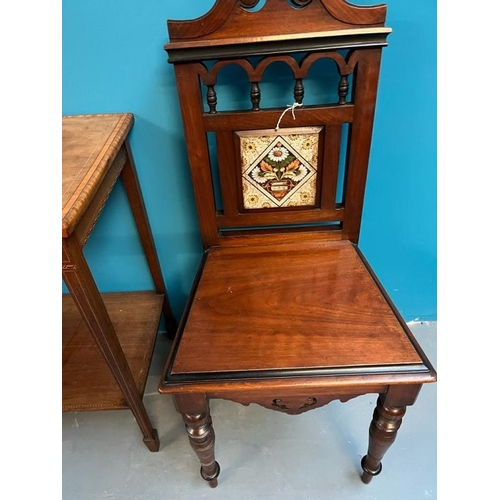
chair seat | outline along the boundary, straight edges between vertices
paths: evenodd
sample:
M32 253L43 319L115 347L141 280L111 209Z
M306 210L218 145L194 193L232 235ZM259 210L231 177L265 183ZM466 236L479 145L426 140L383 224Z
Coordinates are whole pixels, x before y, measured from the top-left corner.
M413 343L411 334L384 295L356 246L349 241L328 241L249 247L216 247L208 250L206 260L170 364L169 379L174 380L229 379L244 373L245 378L307 374L372 373L414 369L427 370Z

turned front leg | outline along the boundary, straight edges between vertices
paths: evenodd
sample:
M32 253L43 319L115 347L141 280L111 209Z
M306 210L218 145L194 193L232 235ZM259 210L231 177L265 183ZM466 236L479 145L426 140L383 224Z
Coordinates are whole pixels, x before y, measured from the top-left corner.
M208 402L204 396L174 396L177 409L181 414L185 424L191 446L197 455L201 464L201 468L200 472L203 479L209 483L210 487L215 488L218 483L217 479L219 475L220 469L219 465L216 461L214 452L215 438Z
M386 452L396 439L397 432L402 423L402 419L406 411L406 406L398 407L389 406L385 404L385 395L380 395L377 401L377 404L369 430L369 443L368 454L363 457L361 464L363 470L362 481L366 484L370 483L373 477L379 474L382 469L382 458Z
M210 414L191 414L187 413L182 415L185 424L191 446L196 453L201 464L201 468L200 472L203 479L207 481L212 488L216 487L218 483L217 478L220 471L219 464L216 462L214 453L215 435L212 425Z

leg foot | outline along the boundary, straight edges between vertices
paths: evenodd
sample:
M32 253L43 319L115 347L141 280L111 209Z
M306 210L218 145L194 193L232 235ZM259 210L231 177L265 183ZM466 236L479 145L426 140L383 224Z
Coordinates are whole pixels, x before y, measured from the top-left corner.
M377 401L377 406L374 412L369 431L369 446L367 455L363 457L361 464L363 471L361 479L366 484L370 483L373 477L381 473L382 467L382 458L386 452L396 439L397 432L401 425L403 417L407 407L393 407L385 405L385 396L380 395Z
M366 457L367 459L366 455L361 461L361 467L362 465L363 473L361 478L363 482L363 483L368 484L370 483L373 477L380 474L382 470L382 463L379 464L379 466L378 470L374 471L371 470L366 467Z
M153 436L150 438L144 438L143 441L147 447L151 452L158 452L160 443L159 442L159 438L158 433L156 429L153 429Z
M217 478L219 475L220 469L219 465L215 460L214 450L215 440L215 434L212 425L211 417L209 413L200 413L198 414L184 413L183 417L191 446L196 453L201 463L201 475L203 479L207 481L212 488L216 487L218 483Z
M215 461L216 469L216 471L215 476L211 477L206 476L206 475L204 471L202 466L200 469L200 473L203 479L206 480L211 488L216 488L218 484L218 478L220 471L220 467L217 461Z

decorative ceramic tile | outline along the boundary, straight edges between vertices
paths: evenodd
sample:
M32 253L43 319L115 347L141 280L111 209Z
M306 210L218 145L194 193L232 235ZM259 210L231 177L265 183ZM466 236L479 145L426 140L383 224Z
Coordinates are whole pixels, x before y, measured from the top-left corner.
M243 204L245 209L272 208L298 206L314 206L316 202L316 184L318 164L318 144L321 127L309 127L307 128L281 129L277 132L273 130L266 130L239 132L242 167Z

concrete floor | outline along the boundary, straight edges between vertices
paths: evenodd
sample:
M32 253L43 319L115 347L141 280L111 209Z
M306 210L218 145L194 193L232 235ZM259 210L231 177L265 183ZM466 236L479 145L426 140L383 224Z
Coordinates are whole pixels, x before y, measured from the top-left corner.
M64 413L62 421L62 491L64 500L99 500L103 499L136 500L198 499L237 500L264 499L307 500L340 499L357 500L436 499L436 468L436 384L424 386L415 405L408 409L396 441L383 460L384 470L369 486L359 480L361 456L366 452L369 425L377 395L365 395L344 403L335 401L326 406L298 416L290 416L267 410L257 405L244 406L231 402L215 400L210 403L216 436L216 457L221 466L218 488L212 489L199 477L199 463L188 442L180 416L175 411L171 397L157 394L157 385L170 344L165 335L159 334L144 398L146 407L159 434L161 446L158 453L150 453L142 442L142 437L130 410L94 412ZM436 368L436 323L410 323L411 329Z

